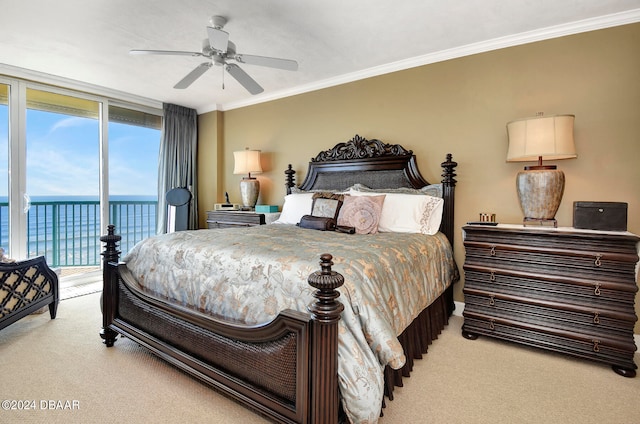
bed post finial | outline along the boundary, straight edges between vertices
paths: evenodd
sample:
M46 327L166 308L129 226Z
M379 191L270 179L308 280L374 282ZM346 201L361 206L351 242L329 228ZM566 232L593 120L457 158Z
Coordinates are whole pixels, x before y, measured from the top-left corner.
M295 185L295 175L296 171L292 169L292 165L290 163L287 168L284 172L286 175L286 180L285 184L286 188L286 195L291 194L291 190Z
M109 224L107 228L107 235L100 237L100 241L105 243L104 251L100 254L103 256L103 290L102 297L103 327L100 333L100 336L105 344L109 347L113 346L118 333L109 328L115 317L115 309L117 282L117 277L115 265L119 260L120 251L118 249L118 244L121 240L121 236L115 234L115 225Z
M109 224L107 227L107 235L100 237L100 241L105 243L105 248L101 255L103 258L103 263L118 261L121 252L117 250L117 245L121 240L121 236L115 234L115 225Z
M332 259L332 255L326 253L321 255L321 260L320 262L321 270L313 273L308 277L308 283L318 290L313 294L317 301L309 305L308 309L313 314L313 319L328 323L333 322L337 322L344 307L340 302L335 300L341 295L336 289L344 284L344 277L339 273L332 271L331 267L333 264Z
M442 176L443 178L442 183L447 183L455 186L456 182L457 182L454 177L458 175L455 174L455 168L458 164L454 161L452 161L452 153L447 153L446 157L446 161L441 164L441 166L444 170Z
M308 277L308 283L317 289L314 296L317 300L309 305L308 309L312 316L312 349L310 353L311 359L311 379L314 383L310 395L310 423L337 423L339 409L338 386L338 323L344 306L336 299L341 295L336 289L344 284L344 277L339 273L332 271L332 255L326 253L321 255L321 270L313 273Z

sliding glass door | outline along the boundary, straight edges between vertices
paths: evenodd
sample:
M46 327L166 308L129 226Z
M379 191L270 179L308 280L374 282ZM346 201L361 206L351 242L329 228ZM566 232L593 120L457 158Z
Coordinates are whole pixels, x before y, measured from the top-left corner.
M157 205L157 176L161 123L161 110L143 106L134 107L111 99L0 76L0 245L12 258L21 259L44 255L51 266L63 267L95 267L100 265L100 236L105 233L107 224L114 223L123 237L121 250L124 254L138 241L155 233Z
M117 232L121 236L120 251L125 254L139 241L156 233L156 226L158 195L158 160L162 119L159 115L118 106L110 105L108 109L109 113L108 125L109 143L108 154L109 172L108 177L110 214L109 223L114 224Z
M100 113L102 105L96 101L38 89L26 88L26 186L24 207L27 214L27 257L46 255L48 262L58 266L86 266L99 263L100 209L99 195L100 179L100 149L101 127Z
M9 85L0 82L0 245L8 255L9 243L9 233L10 229L9 220L9 143Z

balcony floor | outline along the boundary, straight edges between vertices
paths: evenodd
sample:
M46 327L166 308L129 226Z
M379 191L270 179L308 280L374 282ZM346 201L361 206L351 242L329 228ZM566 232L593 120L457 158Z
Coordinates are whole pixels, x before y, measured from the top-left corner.
M61 267L59 287L60 287L60 299L66 299L83 295L94 293L102 290L102 273L99 267Z

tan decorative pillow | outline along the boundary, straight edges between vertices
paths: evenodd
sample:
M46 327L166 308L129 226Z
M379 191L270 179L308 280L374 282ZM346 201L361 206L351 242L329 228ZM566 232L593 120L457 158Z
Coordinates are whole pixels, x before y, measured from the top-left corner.
M315 217L322 217L334 219L337 219L340 210L343 203L343 199L344 195L330 192L318 192L313 194L312 199L313 199L311 215Z
M378 227L385 197L385 195L373 196L353 196L345 195L343 204L338 217L338 225L354 227L357 234L374 234L378 232Z

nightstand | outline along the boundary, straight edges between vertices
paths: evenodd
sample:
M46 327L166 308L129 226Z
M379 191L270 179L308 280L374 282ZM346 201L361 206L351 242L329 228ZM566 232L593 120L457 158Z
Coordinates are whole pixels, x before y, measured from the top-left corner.
M628 377L636 376L634 329L637 318L634 307L635 296L638 290L636 279L637 247L640 237L628 232L611 232L565 228L542 228L517 225L502 225L494 226L468 225L462 228L466 258L464 265L465 279L464 292L465 300L463 336L469 339L484 335L609 364L618 374Z

